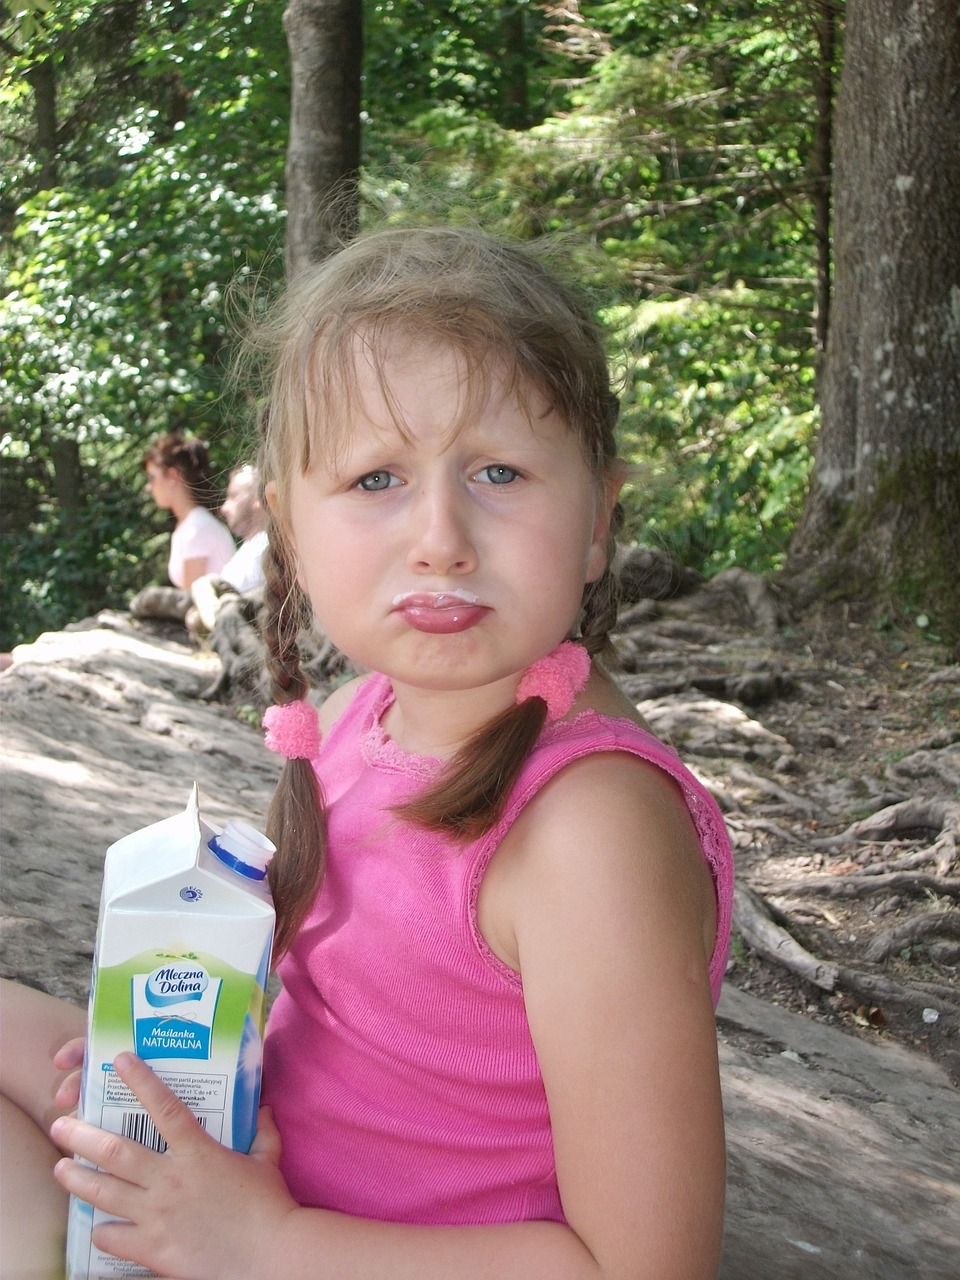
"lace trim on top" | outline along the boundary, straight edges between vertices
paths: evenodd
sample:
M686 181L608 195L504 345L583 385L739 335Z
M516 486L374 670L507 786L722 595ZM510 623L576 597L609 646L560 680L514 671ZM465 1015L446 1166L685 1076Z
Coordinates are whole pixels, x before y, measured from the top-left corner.
M368 704L359 729L359 735L363 757L371 766L403 774L415 780L434 781L445 763L436 757L407 752L388 735L383 726L383 719L395 701L392 685L386 677L377 674L370 679L379 685ZM570 719L566 718L545 726L538 741L547 745L569 731L570 726L593 718L602 722L615 720L588 708Z
M392 685L386 677L378 674L371 677L371 681L378 685L366 708L364 716L359 728L359 738L362 754L367 763L376 768L402 774L414 780L426 782L434 781L443 767L443 762L435 757L406 752L388 735L383 727L383 718L395 701Z

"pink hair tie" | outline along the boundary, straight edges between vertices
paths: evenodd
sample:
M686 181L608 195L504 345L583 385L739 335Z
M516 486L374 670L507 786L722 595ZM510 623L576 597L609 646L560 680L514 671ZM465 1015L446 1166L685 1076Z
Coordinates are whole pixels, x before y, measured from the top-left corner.
M321 740L317 710L312 704L304 700L297 700L283 705L272 705L264 713L261 721L266 731L264 740L266 747L290 760L297 759L314 760L319 753Z
M524 672L516 693L517 705L533 697L540 697L547 704L547 719L550 723L560 718L570 710L576 697L584 687L590 674L591 660L583 645L570 641L566 641L532 665Z

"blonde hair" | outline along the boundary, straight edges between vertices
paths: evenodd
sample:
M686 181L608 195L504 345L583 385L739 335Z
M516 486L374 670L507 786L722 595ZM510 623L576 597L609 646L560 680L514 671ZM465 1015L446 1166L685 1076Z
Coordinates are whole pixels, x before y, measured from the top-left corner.
M252 338L272 369L267 412L261 418L260 476L275 492L266 562L266 642L273 699L282 704L305 696L308 685L300 664L296 635L311 616L309 605L296 581L294 555L285 531L290 476L307 469L318 448L331 449L349 428L349 415L357 400L357 341L378 371L397 340L453 348L469 370L467 397L484 394L490 377L505 370L510 388L525 402L533 390L569 425L599 486L618 468L614 433L617 411L600 332L585 301L533 248L471 229L406 227L366 233L298 278ZM542 730L546 705L535 698L500 715L467 742L436 785L399 810L403 817L461 840L475 839L494 824L523 764ZM268 832L279 848L270 873L278 914L277 952L288 948L321 884L325 854L324 805L314 770L305 760L286 764L268 816ZM610 565L621 512L617 506L611 524L606 572L585 587L576 637L593 656L605 650L616 613L616 590Z

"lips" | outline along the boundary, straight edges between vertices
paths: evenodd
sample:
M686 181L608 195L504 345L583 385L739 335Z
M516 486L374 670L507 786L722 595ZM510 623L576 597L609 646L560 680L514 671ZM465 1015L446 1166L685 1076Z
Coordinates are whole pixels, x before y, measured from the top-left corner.
M481 605L473 594L463 591L448 592L420 592L408 593L395 597L393 604L395 610L412 629L430 634L455 634L472 628L488 613L488 607Z

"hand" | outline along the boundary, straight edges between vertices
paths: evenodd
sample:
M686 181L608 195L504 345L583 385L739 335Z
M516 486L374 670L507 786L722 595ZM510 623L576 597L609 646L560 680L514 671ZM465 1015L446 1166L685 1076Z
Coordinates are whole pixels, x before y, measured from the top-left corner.
M94 1230L94 1244L107 1252L178 1280L242 1280L242 1276L270 1275L277 1265L271 1244L284 1219L298 1208L279 1173L280 1138L268 1109L261 1109L258 1133L248 1156L230 1151L206 1134L188 1109L142 1060L129 1053L120 1053L113 1064L119 1076L143 1104L168 1146L163 1154L69 1116L56 1120L50 1132L55 1143L99 1167L93 1169L67 1158L58 1162L54 1173L61 1187L101 1210L126 1221L102 1224Z

